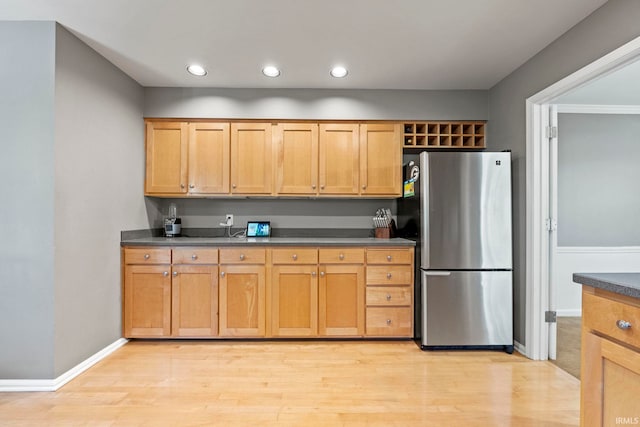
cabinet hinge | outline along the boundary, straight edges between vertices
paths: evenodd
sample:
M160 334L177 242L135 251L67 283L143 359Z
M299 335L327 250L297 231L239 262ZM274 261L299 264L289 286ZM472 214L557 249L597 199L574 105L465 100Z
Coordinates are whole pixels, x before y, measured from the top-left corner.
M551 232L557 230L557 222L555 219L551 218L547 218L545 221L545 225L548 232Z
M557 316L556 311L545 311L545 322L548 323L556 323L557 319Z
M558 136L558 130L557 126L547 126L546 129L546 138L550 139L559 137Z

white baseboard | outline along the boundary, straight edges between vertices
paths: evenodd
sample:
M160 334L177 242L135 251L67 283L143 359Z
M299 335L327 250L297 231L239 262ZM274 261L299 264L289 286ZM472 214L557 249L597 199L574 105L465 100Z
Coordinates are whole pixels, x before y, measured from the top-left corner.
M526 352L526 347L519 342L518 341L514 341L514 349L519 353L525 356L525 357L529 357Z
M581 317L582 313L581 314L581 309L577 308L579 309L558 309L556 312L557 317Z
M55 391L118 349L128 342L126 338L121 338L116 341L56 378L51 380L23 380L19 379L11 380L0 380L0 392L22 392L45 391Z

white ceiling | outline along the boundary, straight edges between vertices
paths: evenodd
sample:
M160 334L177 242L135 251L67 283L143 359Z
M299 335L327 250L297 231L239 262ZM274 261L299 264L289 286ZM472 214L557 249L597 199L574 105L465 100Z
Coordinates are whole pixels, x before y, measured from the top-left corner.
M607 1L604 0L241 0L0 0L0 20L56 20L144 86L278 88L422 89L488 89ZM210 71L206 77L199 78L186 74L185 67L189 62L200 62ZM344 64L349 70L348 78L338 80L329 76L329 68L335 64ZM282 75L276 79L264 77L260 71L265 64L274 64L282 68Z

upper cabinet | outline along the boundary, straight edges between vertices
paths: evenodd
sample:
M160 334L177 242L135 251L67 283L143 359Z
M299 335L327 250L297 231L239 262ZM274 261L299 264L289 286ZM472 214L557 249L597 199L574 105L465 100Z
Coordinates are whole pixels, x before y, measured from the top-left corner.
M180 122L146 119L146 171L145 194L164 197L256 196L400 197L402 186L402 159L404 123L396 122L379 123L360 122L321 123L304 121L294 122L266 123L250 121L224 122L216 120L204 120Z
M146 173L145 194L186 194L187 168L187 156L188 140L187 123L177 122L147 122L146 127Z
M360 176L361 194L366 195L401 195L402 183L402 124L360 124Z
M273 174L272 165L272 123L231 123L231 194L240 194L268 195L272 193L272 178Z

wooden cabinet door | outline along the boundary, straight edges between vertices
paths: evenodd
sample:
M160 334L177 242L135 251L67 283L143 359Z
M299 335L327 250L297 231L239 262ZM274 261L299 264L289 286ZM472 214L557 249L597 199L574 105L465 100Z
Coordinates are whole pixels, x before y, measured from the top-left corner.
M231 123L231 194L272 194L272 160L273 155L272 146L272 125L268 123Z
M312 337L317 335L318 311L318 290L317 265L275 265L272 270L273 277L272 284L272 332L274 336L287 337Z
M364 332L364 325L365 309L364 302L365 294L364 267L360 265L320 265L319 270L319 336L362 336Z
M265 333L265 265L220 265L219 295L219 336L225 336L263 337Z
M124 336L128 338L143 337L170 337L171 313L171 265L126 265L125 270L124 297Z
M187 157L188 141L187 122L146 122L146 171L145 194L187 193Z
M401 196L402 182L402 124L361 124L360 129L360 177L361 195L392 195Z
M319 138L319 194L352 195L358 194L359 176L359 124L321 124Z
M189 123L189 165L188 172L189 194L221 194L229 193L230 141L230 125L226 123Z
M276 142L277 164L276 194L317 194L318 170L318 125L306 123L280 123L275 129L274 138Z
M172 335L179 337L205 337L216 336L218 331L218 267L203 265L174 265L172 276Z
M613 426L638 423L638 396L640 396L640 353L583 330L582 345L582 357L581 379L582 383L581 406L581 426Z

